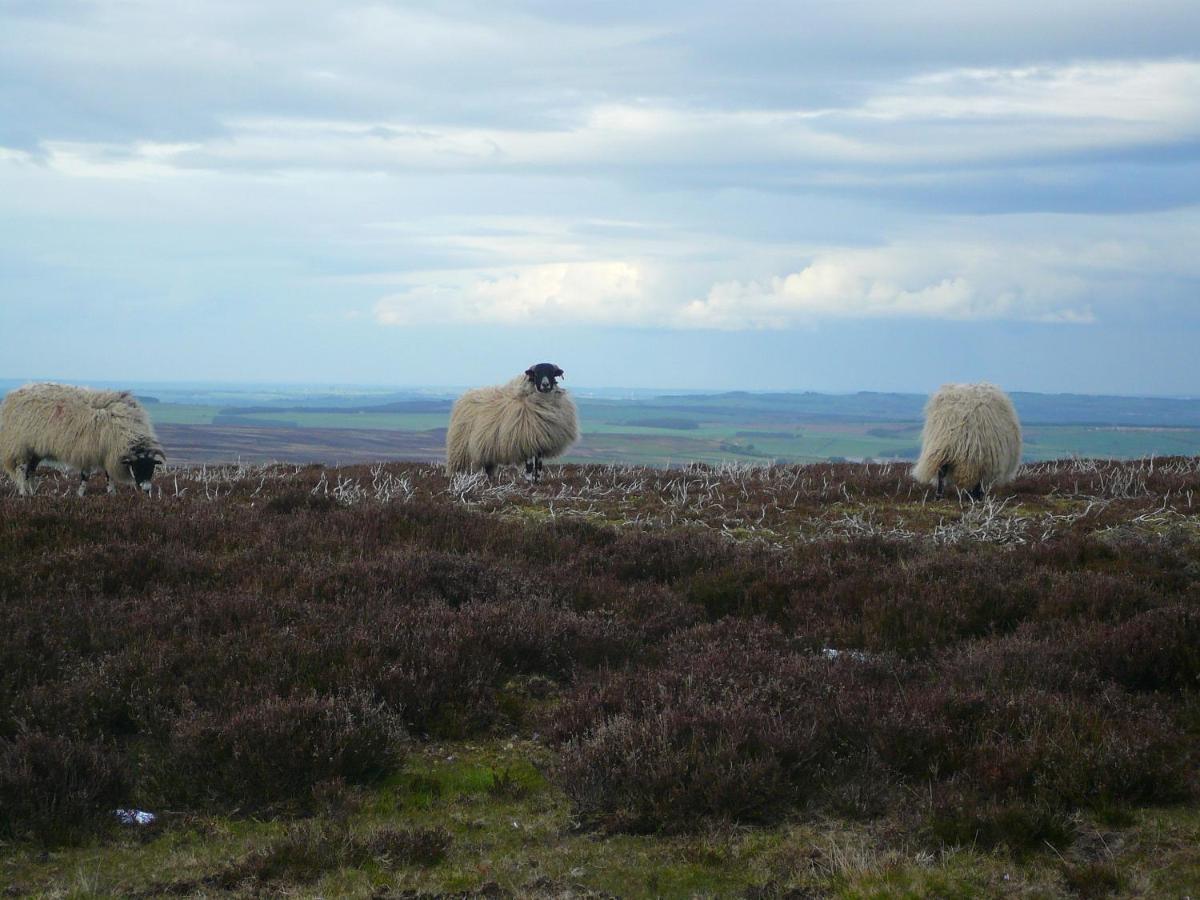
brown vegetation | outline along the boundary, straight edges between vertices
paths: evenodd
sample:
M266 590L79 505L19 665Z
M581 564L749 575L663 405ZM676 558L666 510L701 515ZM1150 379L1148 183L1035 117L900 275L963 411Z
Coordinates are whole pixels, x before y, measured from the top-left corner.
M891 814L926 841L1039 849L1069 840L1077 810L1119 815L1123 808L1193 797L1200 701L1200 468L1190 459L1135 463L1057 463L1030 467L986 504L936 503L896 465L651 470L569 466L540 486L462 476L450 480L432 466L206 468L168 471L154 496L68 496L72 481L52 478L32 500L0 493L0 838L65 843L105 829L116 806L258 815L313 810L327 784L364 785L396 771L414 741L535 732L555 752L552 773L585 824L607 830L678 832L715 822L770 822L817 813L868 818ZM298 833L270 854L231 866L227 880L272 879L279 860L343 853ZM409 838L379 838L362 852L405 857ZM411 855L433 859L441 839L417 837Z

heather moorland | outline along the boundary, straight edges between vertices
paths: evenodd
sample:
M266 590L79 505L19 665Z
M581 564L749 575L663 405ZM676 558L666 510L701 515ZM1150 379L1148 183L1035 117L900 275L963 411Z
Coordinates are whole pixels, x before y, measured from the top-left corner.
M233 895L740 896L1185 896L1200 884L1196 767L1200 738L1200 466L1191 458L1119 462L1076 460L1032 464L983 503L934 499L897 464L656 468L569 465L534 487L517 478L447 477L430 464L170 468L150 496L73 496L74 480L50 474L34 499L0 491L0 880L12 895L79 896ZM116 808L154 811L154 825L121 825Z

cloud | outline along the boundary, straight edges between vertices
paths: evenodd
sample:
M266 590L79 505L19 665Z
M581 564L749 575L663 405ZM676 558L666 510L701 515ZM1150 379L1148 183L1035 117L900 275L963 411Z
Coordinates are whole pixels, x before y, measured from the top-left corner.
M913 119L1056 119L1124 122L1147 127L1159 124L1165 134L1194 133L1200 120L1200 64L1185 59L1138 62L1113 62L997 68L967 68L936 71L906 79L900 86L884 90L861 105L859 115L888 120Z
M765 283L732 281L714 285L703 299L691 301L679 311L678 322L685 327L728 330L765 329L776 330L833 319L885 319L918 318L948 321L1003 320L1074 323L1089 323L1095 320L1089 306L1041 308L1041 303L1030 303L1020 291L979 284L961 276L944 278L932 283L908 287L889 281L872 279L857 271L825 260L788 275L774 277Z
M948 321L996 320L1077 323L1093 322L1095 317L1088 300L1089 280L1064 261L1061 247L1035 247L1023 242L977 244L942 239L899 243L871 249L834 249L818 253L810 263L788 274L750 281L724 281L713 285L704 296L684 304L676 319L680 326L729 330L777 329L837 319L924 319Z
M443 273L441 278L421 283L377 301L373 310L377 321L388 326L438 322L514 325L580 323L612 325L640 325L653 318L648 309L650 278L642 266L624 261L593 261L546 264L485 273Z
M1038 193L1051 198L1057 185L1073 182L1062 166L1103 158L1121 158L1162 166L1164 148L1175 147L1189 160L1200 143L1200 61L1158 61L996 69L937 70L882 87L857 105L824 108L728 109L673 105L662 101L610 102L573 107L569 116L549 127L449 124L418 118L343 119L277 116L244 116L222 119L220 133L193 142L137 140L130 143L42 140L38 155L49 169L65 177L158 178L200 173L363 173L515 176L534 174L630 180L656 186L687 184L854 193L870 185L895 202L921 203L928 196L969 194L972 183L985 194L998 195L996 168L1026 167L1024 204L1035 204ZM1166 176L1163 188L1128 192L1130 205L1187 203L1196 190L1189 182L1172 194Z
M716 330L776 330L840 319L924 319L948 321L1002 320L1081 324L1094 321L1086 280L1056 264L1054 253L1009 247L998 250L982 246L933 244L902 244L866 250L838 249L819 252L809 263L788 274L752 280L725 280L712 284L700 298L688 297L686 264L601 261L545 264L487 272L467 271L437 273L379 301L373 309L377 321L388 326L424 323L563 324Z

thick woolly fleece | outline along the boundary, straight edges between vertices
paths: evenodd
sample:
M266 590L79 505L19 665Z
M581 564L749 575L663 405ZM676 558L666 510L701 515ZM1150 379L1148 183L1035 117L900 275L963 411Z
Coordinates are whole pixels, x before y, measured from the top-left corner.
M1015 409L1009 397L993 384L944 384L926 404L921 454L911 474L917 481L937 485L939 468L948 464L947 480L962 489L969 490L979 483L985 488L1011 479L1019 465L1021 453L1021 430Z
M549 457L560 455L579 439L578 413L571 397L561 387L543 395L523 374L504 385L473 389L462 395L452 409L447 437L447 470L451 473L484 469L491 466L520 463L538 456Z
M91 389L52 383L37 383L24 386L9 393L0 406L0 464L24 493L26 488L24 466L29 459L53 460L84 472L102 469L115 481L124 484L135 483L125 460L132 454L165 456L145 410L129 392Z

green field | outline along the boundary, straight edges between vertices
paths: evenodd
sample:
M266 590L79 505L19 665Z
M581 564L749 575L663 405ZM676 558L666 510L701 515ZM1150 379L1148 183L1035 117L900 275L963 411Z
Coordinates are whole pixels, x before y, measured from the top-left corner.
M160 403L147 407L155 424L206 425L211 424L215 416L220 412L221 408L216 406L168 403Z
M659 465L696 461L795 462L842 460L914 459L920 443L920 422L907 398L866 401L857 396L845 399L843 415L835 414L836 406L812 399L822 395L756 395L732 394L709 397L669 397L639 401L584 398L579 401L583 439L567 459L578 462L622 462ZM1059 407L1044 403L1036 404L1024 428L1026 461L1071 457L1135 458L1170 455L1200 455L1200 427L1178 409L1148 410L1145 416L1153 421L1176 416L1187 426L1125 424L1136 414L1115 404L1110 410L1092 405L1083 410L1064 404ZM164 402L149 406L155 422L163 425L216 426L263 430L294 429L298 439L305 429L399 432L426 437L425 445L441 443L437 431L446 427L450 401L441 401L440 408L428 411L395 411L369 405L344 409L292 407L279 409ZM1085 416L1107 416L1114 421L1091 423L1070 421ZM1064 417L1062 424L1052 421L1055 414Z

